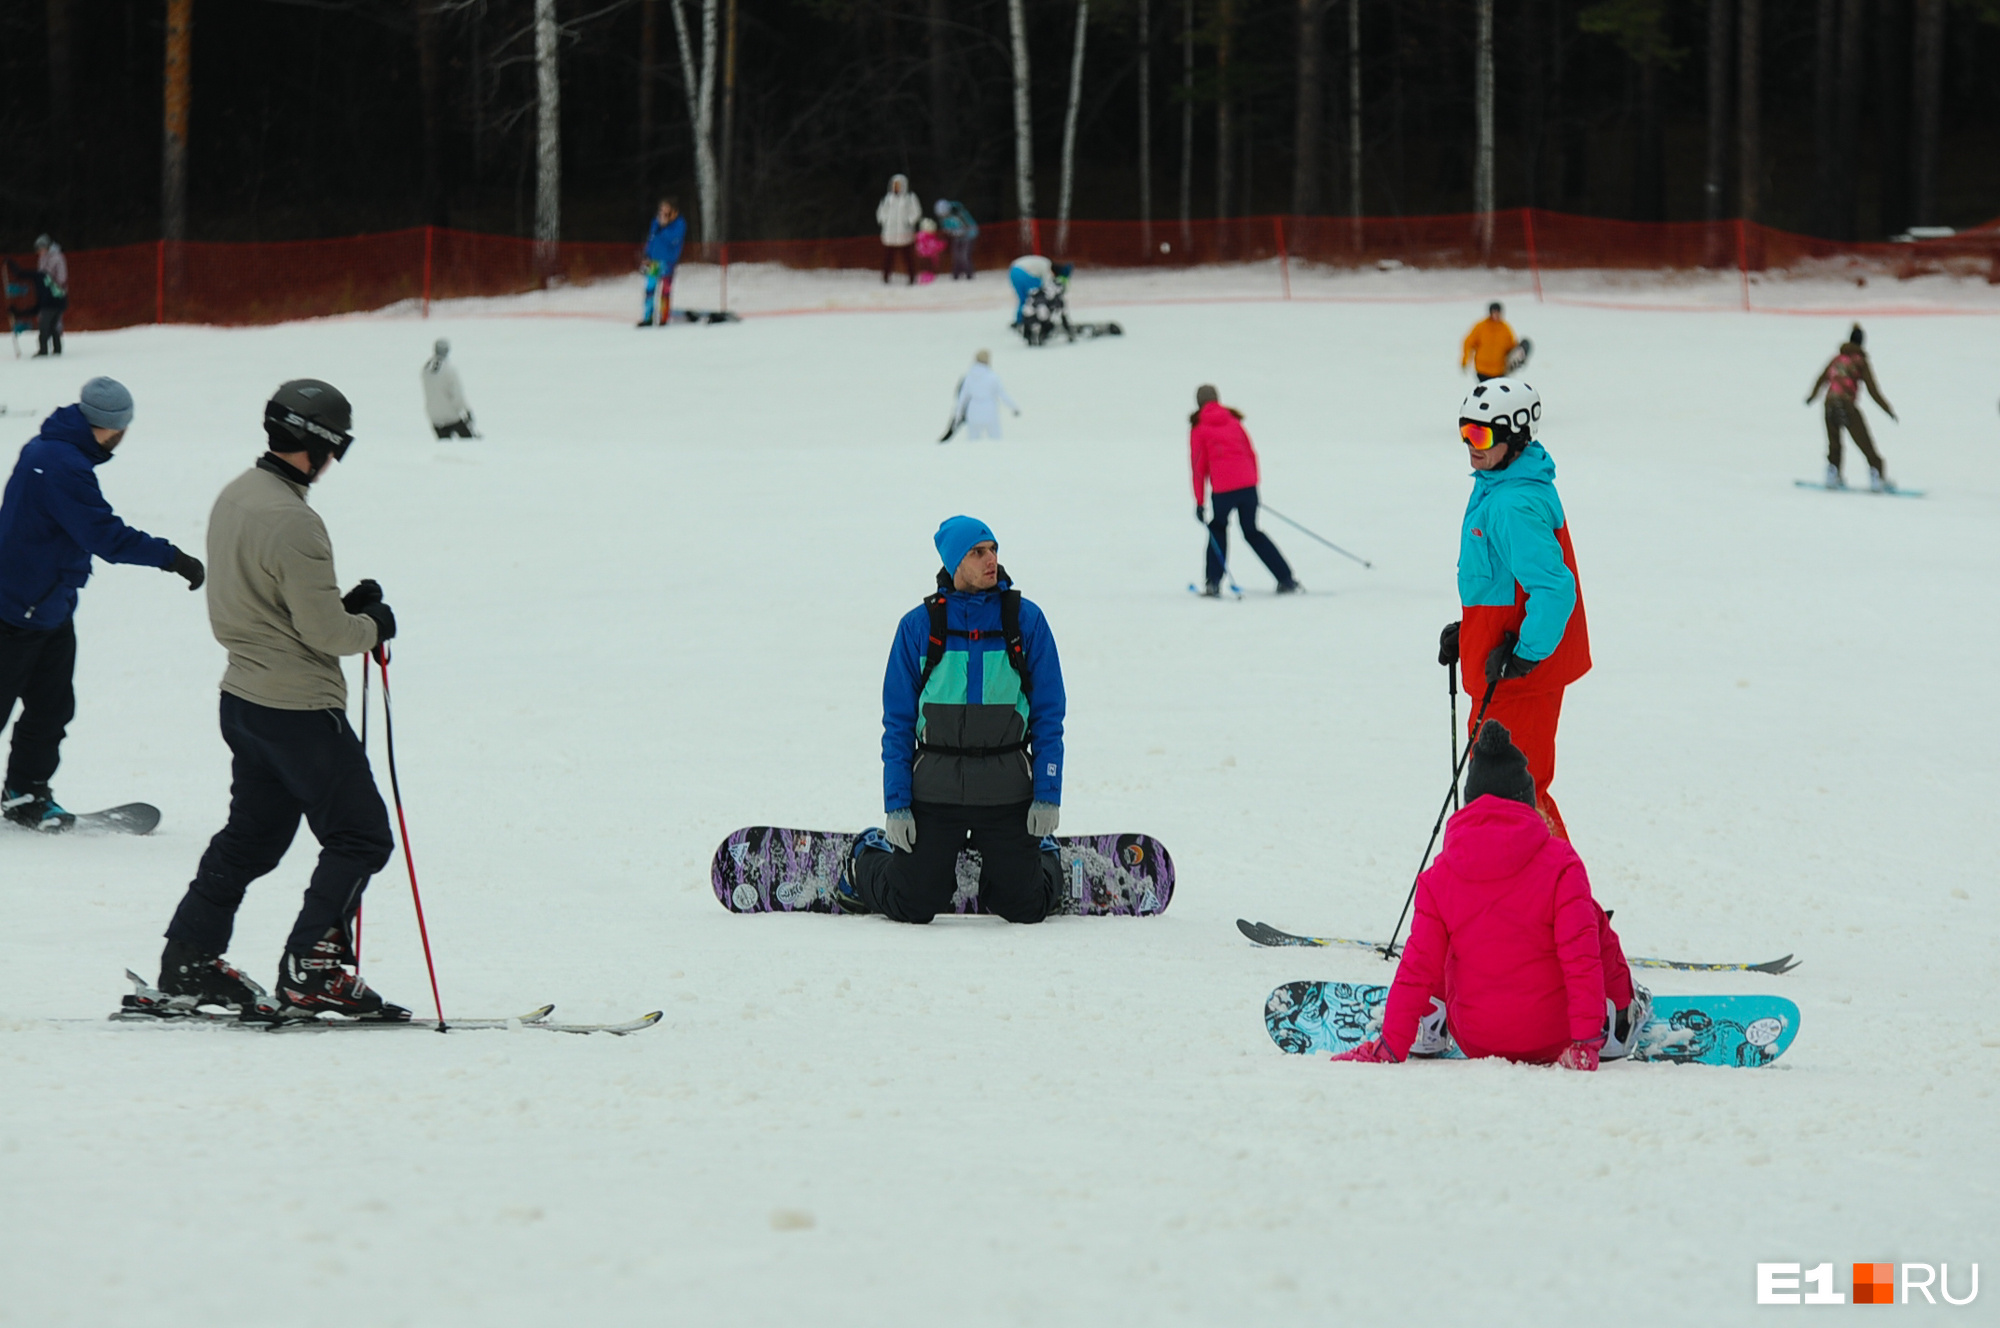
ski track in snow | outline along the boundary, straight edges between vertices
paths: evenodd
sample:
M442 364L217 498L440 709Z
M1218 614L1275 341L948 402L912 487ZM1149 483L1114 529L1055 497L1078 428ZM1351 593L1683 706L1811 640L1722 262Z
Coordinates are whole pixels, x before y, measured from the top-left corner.
M161 930L228 800L214 689L223 664L198 599L157 571L100 565L80 610L79 706L56 789L74 809L148 798L166 813L150 839L0 837L4 880L0 1324L910 1324L1737 1323L1753 1318L1757 1261L1913 1261L1995 1264L2000 925L1990 853L1996 728L1985 696L2000 559L1994 323L1984 318L1873 318L1868 345L1902 424L1868 410L1893 474L1930 498L1872 503L1794 489L1821 469L1820 409L1799 404L1849 319L1575 308L1510 294L1579 554L1597 669L1570 691L1554 792L1630 950L1716 960L1801 956L1792 975L1650 974L1659 991L1782 991L1804 1011L1797 1045L1766 1072L1616 1066L1591 1077L1494 1063L1340 1067L1276 1054L1260 1024L1264 994L1289 978L1388 979L1367 954L1253 949L1231 926L1240 915L1296 930L1373 936L1393 922L1448 773L1446 697L1433 641L1450 616L1466 468L1453 436L1458 341L1504 276L1401 273L1301 288L1423 297L1406 303L1264 302L1271 270L1077 280L1074 313L1121 320L1126 337L1029 352L1004 331L1003 277L912 292L815 274L732 273L732 306L931 308L926 318L848 312L639 333L636 282L263 329L148 328L72 336L60 361L0 361L0 401L48 409L103 372L134 389L138 418L103 487L129 522L198 550L213 495L261 451L260 404L284 377L327 377L355 400L357 445L317 492L345 583L378 577L402 624L393 667L403 784L447 1015L502 1015L546 1000L577 1021L667 1010L661 1027L627 1040L498 1033L297 1038L102 1025L127 964L151 973ZM1064 831L1152 831L1172 848L1181 882L1165 917L1005 925L729 915L705 875L714 845L740 824L857 827L879 821L879 686L894 620L931 587L933 527L958 510L986 518L1019 585L1050 614L1071 692ZM1266 518L1311 594L1287 601L1235 540L1245 603L1200 602L1184 437L1193 386L1209 380L1248 417L1270 502L1377 564L1366 572ZM368 896L367 974L389 996L426 1012L428 991L400 858ZM935 445L954 381L983 344L1024 412L1001 443ZM307 834L243 907L231 956L267 982L315 848ZM437 443L424 425L417 371L436 335L450 336L486 441ZM1852 288L1793 284L1793 304L1841 308ZM713 304L694 270L677 301ZM30 426L7 415L8 459Z

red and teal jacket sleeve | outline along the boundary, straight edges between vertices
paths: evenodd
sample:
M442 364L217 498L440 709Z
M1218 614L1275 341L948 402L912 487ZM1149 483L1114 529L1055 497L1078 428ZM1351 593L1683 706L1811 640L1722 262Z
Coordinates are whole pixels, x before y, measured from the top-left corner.
M1576 579L1567 565L1557 531L1562 527L1561 511L1535 492L1507 494L1490 505L1485 532L1499 569L1505 570L1507 604L1513 604L1515 586L1526 592L1525 614L1519 628L1515 652L1523 659L1539 662L1549 657L1562 642L1578 600Z

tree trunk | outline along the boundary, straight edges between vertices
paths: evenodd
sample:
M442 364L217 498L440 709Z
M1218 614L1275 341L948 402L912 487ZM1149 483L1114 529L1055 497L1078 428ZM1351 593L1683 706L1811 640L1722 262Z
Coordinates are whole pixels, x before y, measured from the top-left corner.
M1878 224L1881 235L1897 234L1910 224L1910 199L1911 165L1909 158L1909 76L1908 8L1906 0L1877 0L1877 86L1878 154L1880 181Z
M187 157L191 86L191 54L192 0L168 0L164 74L164 110L162 156L162 237L173 242L187 239Z
M1650 50L1638 64L1638 100L1636 121L1634 211L1635 219L1648 222L1664 221L1663 156L1663 130L1659 99L1659 63Z
M1493 0L1478 0L1477 13L1475 88L1476 116L1476 134L1473 211L1479 216L1478 229L1482 258L1490 253L1493 234L1493 213L1495 208L1494 169L1495 129L1494 121L1495 77L1493 54Z
M69 0L47 0L47 35L49 132L47 144L49 223L59 235L70 224L73 201L75 146L72 75L73 67Z
M638 147L635 177L638 181L639 203L644 210L651 211L657 202L654 192L656 107L655 100L658 76L657 49L657 0L642 0L638 84Z
M1813 131L1814 177L1811 226L1814 233L1830 238L1837 233L1838 161L1836 63L1839 48L1838 27L1840 0L1816 0L1815 17Z
M714 140L714 117L717 33L717 0L702 0L702 42L699 70L680 0L669 0L675 27L695 152L698 204L701 224L700 240L704 245L715 241L718 227L719 177Z
M927 63L932 176L937 196L943 197L947 188L956 193L959 187L955 172L951 168L952 124L949 77L948 0L928 0L927 19Z
M1725 213L1729 97L1728 92L1732 23L1731 0L1708 0L1707 101L1707 135L1704 183L1704 217L1710 222L1720 221Z
M1013 69L1013 100L1016 170L1016 190L1020 245L1025 251L1033 248L1034 237L1032 221L1034 214L1033 151L1030 109L1030 71L1024 5L1024 0L1009 0L1008 7Z
M1232 0L1217 0L1217 37L1216 60L1217 98L1216 117L1215 182L1216 199L1214 216L1219 220L1230 215L1232 171L1233 130L1229 81L1233 41Z
M1088 14L1088 0L1078 0L1068 98L1064 126L1056 249L1059 254L1067 254L1069 225L1073 191L1075 138L1082 88Z
M1191 248L1191 179L1193 134L1194 0L1185 0L1183 39L1183 61L1180 176L1179 183L1179 217L1184 252Z
M1153 210L1152 187L1152 148L1151 121L1150 0L1138 0L1138 31L1139 159L1138 163L1142 252L1150 259L1153 253L1152 224Z
M535 30L537 113L535 216L534 229L537 259L544 276L551 274L555 267L561 224L561 177L560 92L557 43L556 0L535 0Z
M449 223L442 180L440 85L438 64L436 0L414 0L416 37L419 71L420 108L422 137L422 171L420 211L424 224L441 226Z
M1911 84L1913 92L1911 154L1912 178L1912 225L1937 226L1937 184L1945 12L1943 0L1915 0Z
M1297 0L1298 50L1296 69L1296 109L1294 139L1294 175L1291 211L1298 216L1312 215L1320 210L1320 167L1323 155L1322 134L1325 122L1322 63L1323 55L1322 17L1326 0Z
M1864 0L1843 0L1840 26L1836 125L1837 157L1833 238L1853 241L1856 237L1856 173L1860 134L1860 107L1864 92L1862 57L1862 35L1864 23Z
M1405 127L1404 62L1404 5L1391 5L1392 30L1391 87L1391 138L1393 161L1392 214L1399 216L1404 215L1408 193Z
M738 61L738 0L727 0L723 83L724 87L719 174L719 214L717 240L726 243L731 237L734 176L734 126Z
M1760 111L1761 107L1760 68L1761 0L1740 0L1738 127L1739 215L1747 221L1756 221L1760 218L1762 168Z
M1362 99L1360 46L1360 0L1348 0L1348 54L1349 150L1348 154L1350 214L1354 222L1354 238L1356 249L1360 248L1362 239L1360 222L1363 216Z

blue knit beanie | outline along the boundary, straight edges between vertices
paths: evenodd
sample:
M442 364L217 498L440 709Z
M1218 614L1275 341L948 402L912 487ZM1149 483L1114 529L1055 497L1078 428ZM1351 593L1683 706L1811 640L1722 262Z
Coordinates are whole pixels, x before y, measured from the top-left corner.
M934 543L946 571L954 573L968 552L976 545L985 541L998 541L984 522L966 515L957 515L944 520L934 537Z
M81 389L78 405L87 422L97 428L122 430L128 427L134 415L134 403L130 393L119 381L100 376L87 381Z

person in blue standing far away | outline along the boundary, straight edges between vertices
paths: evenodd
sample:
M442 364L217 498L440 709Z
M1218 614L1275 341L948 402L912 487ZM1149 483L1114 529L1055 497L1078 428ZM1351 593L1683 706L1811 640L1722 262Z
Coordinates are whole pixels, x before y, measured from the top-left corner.
M638 327L659 326L670 321L673 276L681 256L686 234L686 221L671 198L662 198L641 254L641 270L645 277L644 311Z
M933 538L942 563L935 593L902 617L892 645L883 687L883 758L886 825L861 834L832 896L843 913L877 913L900 922L925 923L954 906L957 856L968 846L982 854L978 896L985 911L1017 923L1037 923L1054 911L1062 883L1054 833L1058 826L1066 701L1057 647L1040 608L1021 597L998 560L997 540L984 522L962 515L946 519Z
M206 578L203 563L166 541L126 525L104 499L94 470L112 459L135 414L131 393L116 380L99 376L83 385L78 403L55 410L22 452L0 502L0 726L4 726L18 699L23 711L15 726L1 803L6 819L38 831L68 830L76 818L57 803L49 783L60 761L60 746L76 707L73 680L77 646L73 620L80 591L91 575L93 557L176 572L197 590Z

